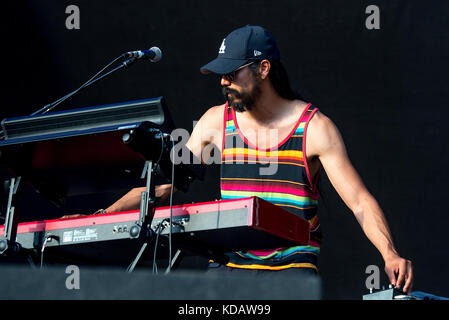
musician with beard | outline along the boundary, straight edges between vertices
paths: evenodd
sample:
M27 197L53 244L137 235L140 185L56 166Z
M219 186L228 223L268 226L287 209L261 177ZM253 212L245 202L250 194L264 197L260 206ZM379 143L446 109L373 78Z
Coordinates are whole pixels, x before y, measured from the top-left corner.
M411 261L401 257L395 248L386 218L376 200L368 191L348 158L343 140L335 124L314 105L291 90L286 72L280 60L280 53L275 40L267 30L258 26L246 26L233 31L222 41L217 58L200 68L202 73L219 75L226 103L207 110L196 125L186 146L205 164L212 153L204 150L215 150L221 154L221 174L220 183L222 200L257 196L273 203L309 221L311 235L309 244L287 248L268 248L264 250L227 253L229 261L225 266L211 261L209 272L257 273L263 275L278 273L318 273L317 263L321 242L321 231L317 212L319 196L318 181L320 171L324 169L332 185L358 221L367 237L379 251L385 263L385 271L391 283L409 294L412 290L413 270ZM136 188L104 211L114 212L139 208L141 188ZM170 191L170 185L156 186L156 196L166 198ZM266 170L269 164L273 170Z

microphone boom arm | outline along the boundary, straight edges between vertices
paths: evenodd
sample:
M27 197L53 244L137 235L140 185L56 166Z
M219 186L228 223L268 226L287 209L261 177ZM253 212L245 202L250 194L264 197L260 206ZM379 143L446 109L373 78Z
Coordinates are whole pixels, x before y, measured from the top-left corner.
M97 78L95 78L98 74L102 72L110 65L116 61L123 56L119 56L119 57L115 59L89 80L79 88L51 103L46 105L40 109L32 113L31 116L39 114L44 114L52 110L59 104L80 91L85 88L102 79L122 68L130 66L136 62L137 58L132 58L128 59L112 70L105 74Z

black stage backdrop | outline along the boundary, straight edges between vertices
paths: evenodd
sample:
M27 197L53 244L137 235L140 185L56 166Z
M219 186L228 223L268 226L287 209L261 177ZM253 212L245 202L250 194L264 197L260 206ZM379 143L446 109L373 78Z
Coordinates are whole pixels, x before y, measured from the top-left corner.
M301 1L234 1L65 1L23 1L3 6L2 118L27 115L73 90L122 52L158 46L164 52L160 63L140 62L129 69L118 72L58 106L57 110L62 110L160 96L165 97L177 127L191 131L193 124L209 107L223 103L218 77L201 75L198 68L216 56L222 40L231 30L248 24L261 25L271 31L280 45L282 59L294 87L334 121L342 133L350 158L370 191L378 201L388 219L397 248L401 255L412 260L415 268L415 289L449 297L447 234L449 222L446 202L449 182L448 112L449 6L448 1ZM360 299L367 291L365 285L367 265L377 265L383 271L383 259L367 239L353 216L323 174L320 181L322 193L320 214L324 235L320 266L325 299ZM55 208L32 191L24 191L27 199L22 205L22 219L28 221L54 218L63 213L89 213L108 205L120 195L96 195L68 200L66 208ZM194 182L188 194L176 193L175 204L206 201L219 198L219 169L216 165L209 168L206 182ZM79 29L68 29L66 7L76 5L80 11ZM379 7L380 29L367 29L366 22L373 13L365 13L369 4ZM204 263L198 260L185 267L202 269ZM386 276L382 275L381 284L389 284Z

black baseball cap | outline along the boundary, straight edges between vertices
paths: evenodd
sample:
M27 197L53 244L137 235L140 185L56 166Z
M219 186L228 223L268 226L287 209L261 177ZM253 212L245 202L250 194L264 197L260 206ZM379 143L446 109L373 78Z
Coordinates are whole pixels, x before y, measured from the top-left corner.
M276 42L272 35L263 27L247 25L233 31L222 41L217 58L200 68L201 73L206 74L212 73L221 74L226 74L232 72L247 63L253 60L280 60L280 53Z

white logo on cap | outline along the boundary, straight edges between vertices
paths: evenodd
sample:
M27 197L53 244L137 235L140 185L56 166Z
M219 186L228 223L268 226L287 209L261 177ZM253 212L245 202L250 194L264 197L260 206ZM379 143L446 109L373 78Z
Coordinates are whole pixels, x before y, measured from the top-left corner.
M226 47L225 44L225 40L227 39L224 39L219 49L219 54L224 54L225 52Z
M259 51L257 50L256 50L254 50L254 56L258 56L263 54Z

